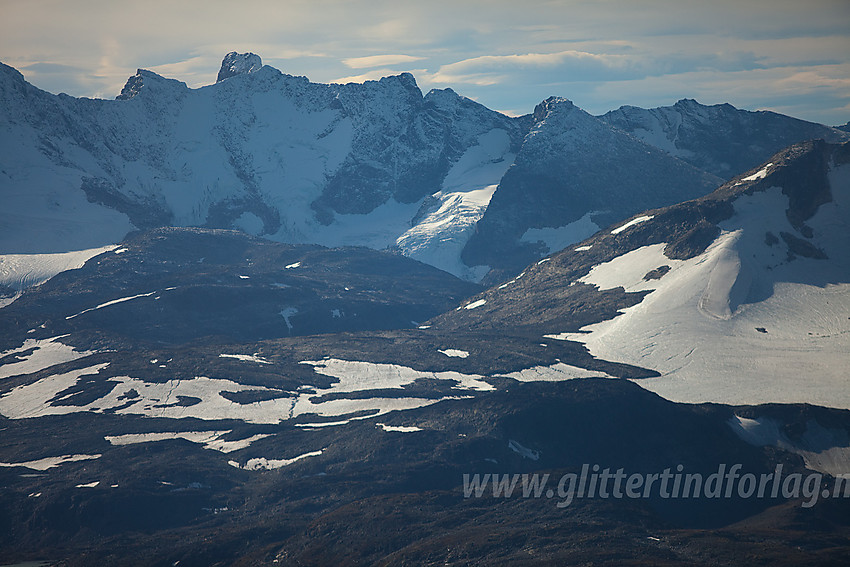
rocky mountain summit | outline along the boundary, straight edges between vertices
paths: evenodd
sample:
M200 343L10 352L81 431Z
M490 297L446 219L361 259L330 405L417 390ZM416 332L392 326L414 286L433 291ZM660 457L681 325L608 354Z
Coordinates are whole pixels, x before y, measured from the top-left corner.
M821 139L831 143L848 139L836 129L768 111L750 111L738 109L729 104L703 105L692 99L683 99L671 106L646 109L626 105L602 115L600 119L647 142L701 169L727 180L768 160L771 155L799 141Z
M463 258L469 265L484 264L507 269L505 275L515 275L522 267L571 241L580 240L608 225L644 209L671 204L706 194L722 183L721 179L698 169L588 114L566 99L550 98L537 106L532 117L533 124L513 165L504 176L474 234L464 250Z
M224 58L220 69L217 76L216 83L237 75L249 73L259 70L263 66L260 56L250 53L240 54L236 52L230 52Z

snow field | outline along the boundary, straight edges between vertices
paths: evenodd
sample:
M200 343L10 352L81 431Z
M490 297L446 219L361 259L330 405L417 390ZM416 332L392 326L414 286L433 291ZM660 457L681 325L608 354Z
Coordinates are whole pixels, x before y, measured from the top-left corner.
M0 285L4 285L19 291L42 284L54 276L64 271L81 268L90 259L103 253L116 249L117 245L110 245L96 248L60 253L28 254L0 254Z
M588 326L580 331L550 337L584 342L594 357L654 369L663 376L636 381L640 385L672 401L747 404L805 402L829 407L850 408L850 391L847 387L846 371L850 341L850 232L847 213L850 209L850 167L831 172L833 202L821 206L809 223L814 233L813 243L827 253L829 260L798 257L790 261L783 241L768 245L765 234L796 233L784 214L789 202L779 188L740 197L735 203L735 216L721 224L722 233L703 254L688 260L671 260L663 255L664 244L643 247L596 266L579 281L607 289L621 286L627 291L652 290L639 304L623 310L616 318ZM642 275L663 265L671 268L661 279L645 281Z
M102 456L99 454L92 455L80 454L68 455L53 457L48 457L31 461L15 463L4 463L0 462L0 467L24 467L32 470L43 471L60 466L64 463L98 459Z
M232 430L224 430L220 431L159 432L134 434L125 434L105 437L106 441L115 446L121 446L151 442L179 439L202 445L206 449L214 450L224 453L228 453L246 448L256 441L271 436L271 434L259 434L243 439L231 441L226 441L221 438L229 434Z
M21 347L0 353L0 359L10 355L16 355L17 362L6 363L0 366L0 379L16 375L31 374L56 365L72 361L94 353L90 351L77 351L72 347L63 344L58 340L69 335L64 335L45 339L26 339ZM33 353L26 355L22 354L30 349L34 349Z

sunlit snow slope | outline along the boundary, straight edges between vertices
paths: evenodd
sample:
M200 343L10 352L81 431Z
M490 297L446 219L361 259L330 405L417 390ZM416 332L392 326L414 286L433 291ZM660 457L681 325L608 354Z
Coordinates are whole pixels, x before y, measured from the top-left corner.
M564 333L557 338L583 341L594 356L657 370L663 376L639 381L641 385L675 401L739 403L796 402L850 408L850 268L850 165L831 165L828 177L831 200L818 206L814 215L796 228L789 220L789 195L771 181L772 164L737 183L766 179L768 187L733 199L734 215L718 224L722 231L704 252L686 260L665 257L666 241L640 247L595 266L577 281L594 285L603 290L621 287L630 292L650 290L643 300L615 318L585 327L578 333ZM656 278L647 278L655 270Z

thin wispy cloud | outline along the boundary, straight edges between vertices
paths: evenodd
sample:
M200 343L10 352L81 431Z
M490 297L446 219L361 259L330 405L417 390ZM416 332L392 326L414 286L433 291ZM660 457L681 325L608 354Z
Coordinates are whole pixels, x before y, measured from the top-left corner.
M384 55L378 55L350 58L343 59L342 62L347 66L354 69L358 69L380 67L391 66L415 62L425 58L421 57L399 54L386 54Z
M399 74L392 69L384 68L374 69L359 75L341 77L328 81L331 83L341 84L354 83L361 83L372 80L378 80L384 77Z
M518 73L539 72L550 74L556 70L561 72L604 73L612 71L620 72L633 66L635 62L630 57L621 55L603 55L577 51L564 51L555 53L537 53L502 55L487 55L468 59L442 66L430 79L436 83L470 83L478 85L493 85L509 80Z

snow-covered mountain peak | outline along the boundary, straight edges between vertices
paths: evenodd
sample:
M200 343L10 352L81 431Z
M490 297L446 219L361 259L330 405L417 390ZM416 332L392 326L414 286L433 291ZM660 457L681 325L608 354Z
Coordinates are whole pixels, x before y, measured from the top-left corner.
M644 109L632 106L625 106L598 117L603 121L629 133L647 143L724 179L729 179L764 162L772 155L786 147L804 140L823 139L829 142L840 142L849 139L847 132L767 111L741 111L730 104L704 105L692 99L681 99L672 106Z
M236 75L252 73L262 68L262 61L260 56L250 52L241 54L234 51L227 54L224 58L216 80L217 83Z
M282 242L312 242L328 245L357 244L381 248L395 244L412 227L411 220L427 198L433 197L457 213L450 223L432 223L416 234L429 242L452 242L461 247L507 167L511 164L526 132L525 121L507 117L448 90L426 101L412 74L405 73L359 84L320 84L265 66L252 70L257 61L249 55L225 57L226 68L245 72L196 90L143 69L130 78L117 102L56 97L36 89L20 78L0 90L4 117L19 124L6 141L18 164L0 182L10 188L5 215L13 226L21 226L20 235L2 242L7 252L63 252L117 242L130 228L169 226L235 227ZM93 218L105 212L111 219L85 224L109 227L107 238L78 242L89 230L42 228L29 219L42 214L39 202L57 202L50 218L81 219L84 208ZM434 263L445 267L457 265L459 250L440 250ZM13 187L29 187L27 192L14 193ZM402 249L413 256L413 246Z
M674 107L682 109L688 109L705 108L706 105L699 103L696 99L686 98L682 98L675 103Z
M549 118L553 113L560 112L560 113L567 112L575 108L575 107L571 100L561 97L552 96L543 101L536 106L532 115L536 124Z
M464 98L459 95L451 88L446 88L444 89L431 89L425 96L425 100L439 107L441 107L455 104L459 99Z
M9 79L18 82L24 82L25 79L22 73L16 69L0 62L0 81Z
M340 96L350 96L355 92L373 96L377 93L384 97L389 97L394 104L413 105L421 105L424 97L422 92L417 83L415 77L410 73L406 72L398 75L392 75L384 77L376 81L367 81L363 83L351 83L340 86Z
M407 88L412 90L414 89L419 92L421 97L421 92L415 79L414 75L408 72L404 72L400 74L395 76L386 77L381 80L397 80L403 85Z
M576 145L581 145L587 140L591 132L604 136L608 135L610 128L588 113L576 106L569 99L557 97L550 97L536 106L532 116L533 123L524 144L533 151L527 156L537 160L541 155L553 152L558 154L575 149Z
M445 89L433 89L428 92L423 99L425 104L440 112L450 115L460 112L464 109L478 108L487 113L492 113L493 111L466 97L459 94L450 87Z
M509 266L514 273L533 260L592 234L599 227L627 218L640 210L669 204L706 194L721 181L653 147L589 114L564 98L552 97L538 105L532 118L533 125L524 140L513 167L508 170L464 251L464 261L469 265Z
M188 87L184 82L173 79L166 78L154 72L144 69L138 69L136 74L130 77L125 84L120 94L116 96L116 100L129 100L140 94L143 90L147 91L174 88L187 91Z

